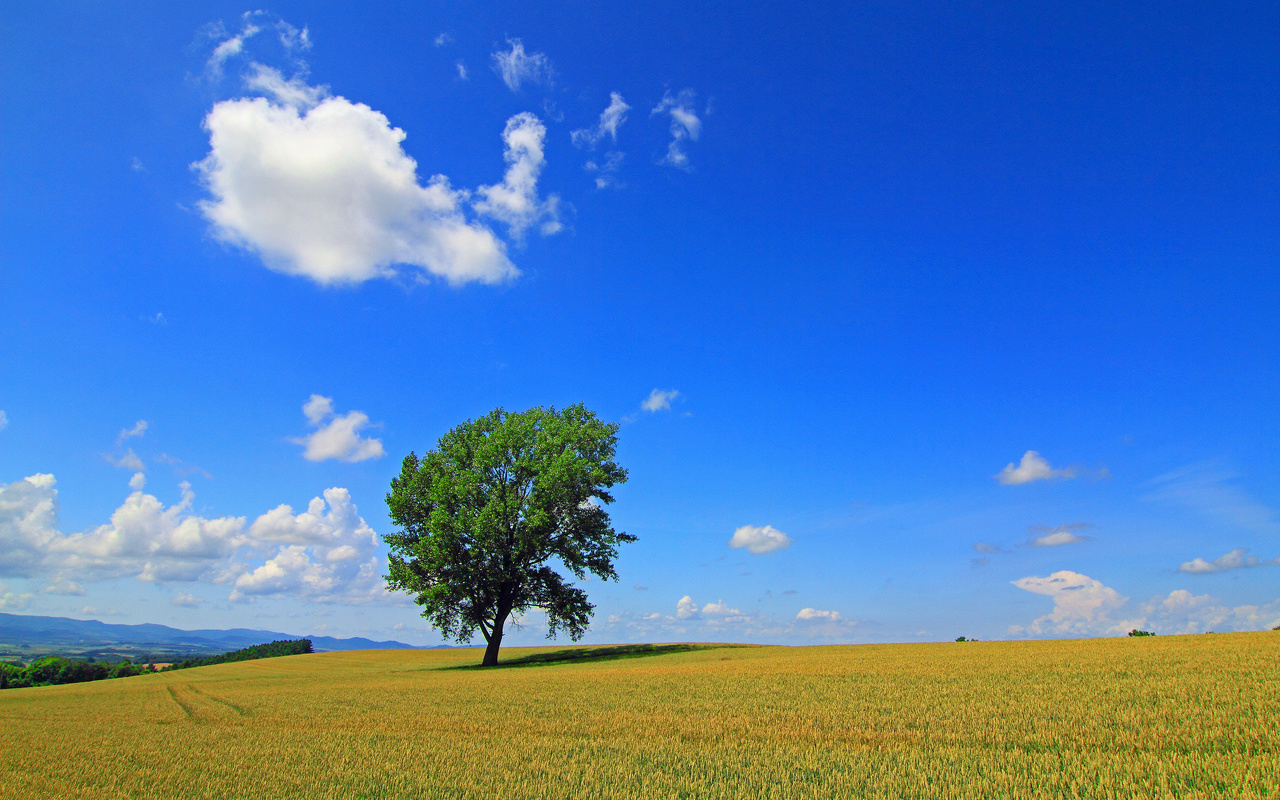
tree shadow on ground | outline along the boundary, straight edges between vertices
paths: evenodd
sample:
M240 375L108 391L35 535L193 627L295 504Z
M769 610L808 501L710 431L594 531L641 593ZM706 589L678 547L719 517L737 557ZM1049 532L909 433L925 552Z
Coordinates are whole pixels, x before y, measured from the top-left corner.
M556 651L536 653L500 661L493 667L484 667L478 663L442 668L450 670L493 669L546 666L568 663L588 663L612 660L647 657L694 651L718 649L736 646L721 644L632 644L574 648Z

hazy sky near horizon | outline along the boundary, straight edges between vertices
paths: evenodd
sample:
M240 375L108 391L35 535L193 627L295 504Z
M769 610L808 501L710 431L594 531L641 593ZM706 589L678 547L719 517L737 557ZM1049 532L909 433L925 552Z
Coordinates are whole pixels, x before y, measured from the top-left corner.
M586 583L597 612L587 641L719 640L806 643L1119 635L1135 626L1163 633L1260 629L1280 624L1280 380L1280 8L1270 3L951 4L511 3L274 4L261 12L223 3L53 3L7 7L0 45L0 332L0 611L194 627L236 627L439 643L410 601L384 592L386 492L404 454L428 450L449 427L493 409L583 403L620 426L618 460L631 472L609 513L637 542L621 549L618 583ZM506 641L537 645L544 632L535 614Z

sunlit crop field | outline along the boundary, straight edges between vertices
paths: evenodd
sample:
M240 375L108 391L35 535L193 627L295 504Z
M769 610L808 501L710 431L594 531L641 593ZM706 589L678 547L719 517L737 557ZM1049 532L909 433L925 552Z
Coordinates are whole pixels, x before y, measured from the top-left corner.
M964 643L798 648L752 647L697 650L637 658L478 670L454 668L479 661L475 650L391 651L303 655L77 685L0 692L0 797L163 798L315 797L320 798L787 798L1280 797L1280 632L1058 642ZM504 659L531 653L509 648Z

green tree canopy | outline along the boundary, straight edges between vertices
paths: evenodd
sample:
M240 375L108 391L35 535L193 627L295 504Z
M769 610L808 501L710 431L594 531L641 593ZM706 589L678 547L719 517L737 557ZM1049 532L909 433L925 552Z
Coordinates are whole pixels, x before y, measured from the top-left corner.
M546 612L549 639L564 630L575 641L584 634L594 607L581 589L570 585L554 567L557 562L580 580L589 572L603 579L618 579L613 565L619 543L633 541L636 537L615 531L603 506L614 501L608 490L628 477L615 460L617 424L604 423L580 403L561 410L540 407L510 414L500 408L453 428L424 457L408 454L387 498L391 518L402 530L382 536L390 547L388 587L412 594L427 619L446 636L465 643L479 630L487 644L483 665L496 665L505 623L511 615L538 608Z

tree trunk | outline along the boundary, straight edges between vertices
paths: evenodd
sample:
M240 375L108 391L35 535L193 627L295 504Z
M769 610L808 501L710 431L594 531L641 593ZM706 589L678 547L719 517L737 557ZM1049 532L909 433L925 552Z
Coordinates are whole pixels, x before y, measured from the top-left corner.
M491 636L489 637L482 665L486 667L492 666L496 666L498 662L498 654L502 639L505 620L509 612L505 612L498 615L494 622Z

